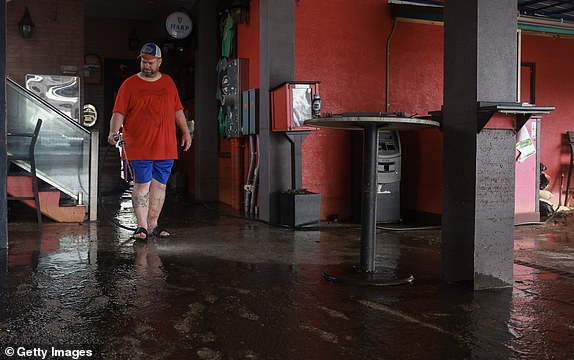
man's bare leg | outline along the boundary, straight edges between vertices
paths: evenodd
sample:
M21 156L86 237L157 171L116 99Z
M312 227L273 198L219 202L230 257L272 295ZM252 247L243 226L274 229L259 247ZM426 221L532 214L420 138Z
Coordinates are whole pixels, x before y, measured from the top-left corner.
M166 185L159 182L158 180L152 179L151 184L149 191L149 207L148 216L147 220L150 233L158 226L158 220L164 204L165 198L166 189ZM159 234L161 238L164 237L169 236L169 232L163 231Z
M134 211L137 221L137 226L148 230L149 197L150 199L150 182L142 184L134 184L132 191L132 202ZM141 233L139 234L135 234L134 237L145 239L145 234Z

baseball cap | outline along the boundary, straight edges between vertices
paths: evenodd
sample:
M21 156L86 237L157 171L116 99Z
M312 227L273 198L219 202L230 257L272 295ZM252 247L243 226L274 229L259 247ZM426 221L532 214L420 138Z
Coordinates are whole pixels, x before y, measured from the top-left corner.
M139 57L143 57L147 59L160 58L162 57L161 50L155 43L147 43L141 48Z

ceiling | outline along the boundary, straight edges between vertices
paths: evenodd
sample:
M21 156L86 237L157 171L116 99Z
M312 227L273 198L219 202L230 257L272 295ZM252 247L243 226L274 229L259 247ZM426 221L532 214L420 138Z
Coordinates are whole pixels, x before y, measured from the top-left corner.
M574 23L574 0L517 0L518 14L523 17L525 16L547 20L553 20L559 22L563 22ZM408 0L404 1L400 0L389 0L389 4L423 6L429 8L441 9L444 5L444 0Z
M574 0L518 0L518 8L521 15L545 18L569 22L574 22Z
M85 13L86 17L100 18L118 18L127 19L146 20L154 18L160 10L168 8L172 10L183 8L189 11L193 7L197 0L89 0L85 0ZM553 20L564 22L574 23L574 0L517 0L518 6L518 11L520 15ZM389 3L396 4L409 4L424 5L432 7L444 7L444 0L389 0ZM7 3L12 0L6 0Z
M183 8L190 12L197 0L84 0L85 8L85 16L89 18L110 18L121 19L144 20L154 19L159 14L169 11L175 11Z

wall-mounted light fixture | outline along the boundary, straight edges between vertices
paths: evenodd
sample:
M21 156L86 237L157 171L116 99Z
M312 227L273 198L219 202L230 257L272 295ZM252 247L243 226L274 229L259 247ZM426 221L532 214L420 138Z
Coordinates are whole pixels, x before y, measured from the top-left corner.
M26 7L24 14L19 23L18 22L19 29L23 38L31 38L32 32L35 26L31 18L30 13L28 7Z

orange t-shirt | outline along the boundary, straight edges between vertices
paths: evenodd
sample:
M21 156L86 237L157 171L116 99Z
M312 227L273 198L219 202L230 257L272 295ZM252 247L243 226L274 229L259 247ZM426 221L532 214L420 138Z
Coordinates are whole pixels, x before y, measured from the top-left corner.
M178 155L177 146L175 112L183 109L176 87L172 79L167 74L162 74L161 78L152 82L146 81L135 75L128 77L121 86L117 95L113 111L123 114L125 118L123 124L122 137L125 142L125 152L129 160L154 160L177 159Z

